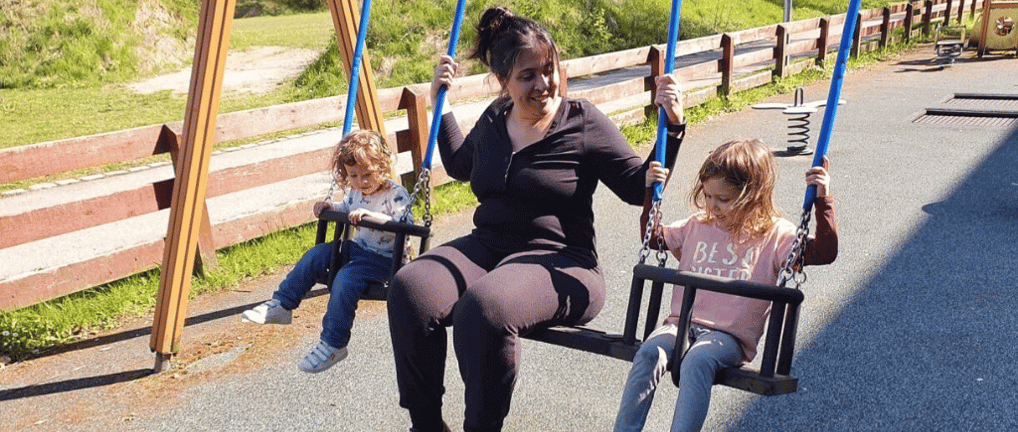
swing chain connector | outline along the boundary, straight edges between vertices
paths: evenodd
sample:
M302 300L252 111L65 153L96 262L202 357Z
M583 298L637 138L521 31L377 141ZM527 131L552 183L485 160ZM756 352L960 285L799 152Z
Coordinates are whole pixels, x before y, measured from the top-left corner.
M430 176L431 170L423 167L421 172L410 196L410 204L406 209L400 220L404 222L408 222L413 203L420 197L423 201L424 212L420 219L424 226L430 228L433 218L431 210L430 185Z
M329 190L323 202L324 202L330 205L330 207L333 202L334 194L336 193L339 181L339 175L333 169L332 176L331 174L332 179Z
M805 282L807 278L803 268L804 255L804 251L809 230L809 225L812 215L810 211L806 210L802 215L800 224L797 229L790 253L783 265L779 277L779 286L786 286L789 281L793 281L796 289L800 289Z
M653 231L656 227L660 226L661 214L661 200L657 200L652 203L649 213L648 222L643 236L642 247L638 255L640 264L644 264L650 253L650 242ZM656 257L659 262L659 266L664 266L668 258L664 241L663 236L657 236L657 248Z

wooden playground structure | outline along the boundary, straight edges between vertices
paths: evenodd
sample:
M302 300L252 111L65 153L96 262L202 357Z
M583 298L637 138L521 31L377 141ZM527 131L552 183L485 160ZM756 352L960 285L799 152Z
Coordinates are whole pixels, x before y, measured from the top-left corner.
M205 202L210 160L215 137L216 125L231 27L237 0L210 0L202 3L189 93L182 136L170 209L170 218L150 345L155 354L154 370L161 371L169 367L169 358L179 350L181 334L186 317L191 278L197 255L199 232L210 229ZM358 24L356 3L352 0L328 0L347 75L350 75ZM362 62L359 97L356 101L356 111L359 125L386 135L369 62Z

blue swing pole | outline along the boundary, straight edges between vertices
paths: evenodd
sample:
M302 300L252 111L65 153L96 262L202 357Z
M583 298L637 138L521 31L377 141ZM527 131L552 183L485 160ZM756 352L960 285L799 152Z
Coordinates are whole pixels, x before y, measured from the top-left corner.
M861 0L849 0L849 4L840 45L837 56L820 134L812 166L822 166L824 157L828 149L834 121L838 107L842 85L847 66L847 61L849 56L861 2ZM803 208L804 213L809 212L816 198L816 186L812 185L807 187Z
M447 86L443 86L438 90L434 104L434 109L430 128L427 148L422 163L423 170L430 170L432 166L432 159L439 129L441 117L445 100L447 90ZM462 22L465 11L465 6L466 0L458 0L450 37L447 53L450 57L455 57Z
M681 4L681 0L673 0L670 15L664 73L669 74L673 72L674 68L674 61L678 35L679 23ZM665 163L665 152L667 145L667 132L668 118L664 107L659 107L658 116L657 142L655 158L663 167ZM654 185L653 201L662 201L663 184L659 182Z
M363 0L360 18L358 25L358 33L354 53L351 64L347 103L343 125L343 136L348 135L352 127L358 92L360 71L371 8L371 0Z

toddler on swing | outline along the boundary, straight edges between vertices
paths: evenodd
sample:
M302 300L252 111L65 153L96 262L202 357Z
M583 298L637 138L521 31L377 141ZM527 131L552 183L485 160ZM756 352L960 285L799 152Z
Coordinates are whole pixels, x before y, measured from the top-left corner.
M777 165L768 147L758 140L731 141L714 150L700 168L689 199L697 212L685 219L664 227L654 224L651 245L657 245L659 237L679 261L677 268L681 270L774 285L795 240L797 226L782 217L773 199ZM770 311L770 302L701 290L696 295L688 337L692 344L681 362L679 390L670 431L700 431L706 417L715 374L721 369L752 361ZM676 342L683 290L677 286L673 291L670 314L639 348L626 382L614 431L642 431L658 384L667 371ZM806 174L806 183L816 186L816 237L807 240L802 265L820 265L832 263L837 256L838 236L832 197L828 195L829 178L826 158L823 167L812 167ZM667 179L668 171L654 161L647 175L647 187ZM647 226L649 208L645 208L641 228Z
M354 240L343 242L341 252L344 262L332 282L329 302L322 324L321 340L297 365L301 371L312 373L324 371L347 356L347 347L359 298L370 283L386 281L392 264L395 235L387 232L359 227ZM341 202L333 204L328 200L316 203L313 209L316 218L323 211L329 209L348 213L350 224L357 225L365 215L383 221L400 220L410 202L409 195L404 187L392 179L393 157L383 137L376 132L368 130L358 130L349 134L340 141L335 152L332 167L337 175L339 185L350 189ZM242 314L243 320L260 324L290 324L293 311L321 277L325 275L333 255L334 243L326 242L317 245L305 253L281 283L270 300ZM412 223L413 215L409 214L409 220L403 222Z

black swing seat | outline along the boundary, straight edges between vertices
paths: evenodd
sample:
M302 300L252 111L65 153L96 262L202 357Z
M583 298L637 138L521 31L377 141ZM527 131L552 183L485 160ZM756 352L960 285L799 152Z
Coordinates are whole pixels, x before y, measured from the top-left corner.
M643 340L658 326L664 285L671 284L684 287L684 302L680 317L681 328L679 334L688 334L692 305L697 290L705 290L771 301L772 309L766 335L760 371L745 366L725 369L717 374L715 383L767 396L794 393L797 389L797 378L790 375L799 308L805 296L799 290L699 274L643 264L634 266L634 272L623 335L612 334L582 326L559 326L535 331L523 337L530 339L628 361L632 361L639 346L636 336L645 282L652 281L647 310ZM673 383L678 384L678 362L673 361L672 368ZM684 353L689 341L680 340L675 349Z
M432 233L430 228L412 224L392 221L384 222L368 217L363 218L357 227L353 226L348 222L348 213L332 210L325 210L319 216L316 237L316 245L326 242L329 227L330 223L335 225L333 232L332 241L335 245L328 269L317 282L330 287L339 269L343 264L343 258L341 253L342 243L352 238L354 228L367 228L390 232L396 235L393 254L393 263L387 279L378 283L370 284L361 295L361 299L376 300L386 300L388 292L388 280L402 267L405 255L404 253L408 235L420 238L418 255L427 251Z

